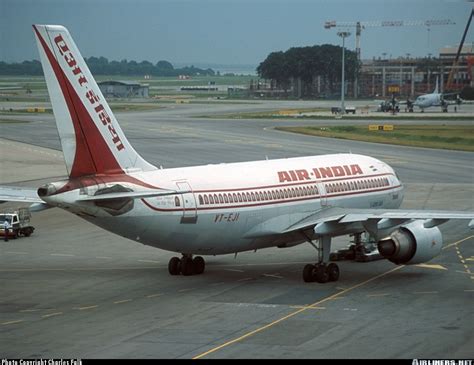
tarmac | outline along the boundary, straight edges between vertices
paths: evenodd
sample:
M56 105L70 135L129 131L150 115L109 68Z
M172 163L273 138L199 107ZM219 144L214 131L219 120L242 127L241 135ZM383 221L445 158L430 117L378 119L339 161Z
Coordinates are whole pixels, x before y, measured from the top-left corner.
M105 231L69 213L54 208L33 214L34 235L0 243L0 354L2 358L378 358L426 358L435 359L470 358L474 356L473 312L474 286L474 235L465 222L451 221L440 226L444 239L444 248L439 256L424 265L396 266L385 260L363 263L340 261L341 276L338 282L323 284L302 282L302 266L315 260L316 251L307 244L285 249L272 249L206 258L206 272L202 275L188 277L168 275L168 260L176 254L141 245ZM403 208L422 209L474 210L473 153L386 145L312 137L276 131L274 125L302 124L291 120L231 120L193 117L205 113L272 108L274 103L233 105L174 105L154 111L116 114L131 144L150 162L168 167L344 152L361 153L380 158L394 167L407 188ZM58 180L66 175L53 115L27 116L30 122L1 124L0 155L0 184L36 187L47 181ZM333 250L346 247L350 237L340 237L334 240ZM304 120L304 125L328 122Z

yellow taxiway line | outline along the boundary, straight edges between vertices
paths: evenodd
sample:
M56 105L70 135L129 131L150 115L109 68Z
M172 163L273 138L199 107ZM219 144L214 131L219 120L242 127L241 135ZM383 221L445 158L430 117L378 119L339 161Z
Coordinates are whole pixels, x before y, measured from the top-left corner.
M342 295L365 285L380 278L399 270L405 267L405 265L401 265L394 268L346 289L327 297L312 304L301 308L265 325L255 329L241 336L226 342L207 351L193 357L193 359L199 359L211 354L231 345L241 341L263 331L297 315L309 309L314 309L321 304L330 300L338 299ZM463 239L443 247L444 250L449 248L474 237L474 234Z

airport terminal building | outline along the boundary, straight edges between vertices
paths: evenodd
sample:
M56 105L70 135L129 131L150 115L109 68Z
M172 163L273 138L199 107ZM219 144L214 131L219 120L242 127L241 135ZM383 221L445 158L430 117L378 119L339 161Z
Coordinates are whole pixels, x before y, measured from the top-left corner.
M386 59L380 58L362 61L358 90L360 96L380 96L385 97L393 93L398 95L411 96L416 94L433 92L438 78L440 92L444 92L452 69L452 83L449 89L459 91L466 86L473 86L474 60L474 44L467 44L462 49L457 65L453 65L458 47L445 47L441 49L438 57L414 58L407 56L394 59Z

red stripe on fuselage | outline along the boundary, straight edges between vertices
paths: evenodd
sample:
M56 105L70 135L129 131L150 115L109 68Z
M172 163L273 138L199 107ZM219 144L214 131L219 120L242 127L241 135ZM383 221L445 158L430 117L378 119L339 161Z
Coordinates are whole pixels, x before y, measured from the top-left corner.
M205 207L201 206L196 206L196 208L191 208L186 210L195 210L199 211L208 210L236 209L241 208L255 207L273 205L277 205L298 202L312 200L319 200L328 198L341 197L355 195L360 195L370 193L382 192L399 189L401 185L366 190L337 193L332 193L325 195L318 195L301 198L295 198L272 200L267 200L263 202L254 202L236 205L232 203L232 205L221 205L221 203L213 205L207 204ZM161 212L177 212L185 210L184 207L176 208L158 208L152 205L143 198L140 200L148 207L153 210Z
M84 105L59 64L56 58L35 26L33 25L36 34L41 43L46 54L60 86L70 114L74 127L76 143L76 147L74 159L69 176L73 178L87 175L102 174L119 174L124 172L111 152L108 146Z

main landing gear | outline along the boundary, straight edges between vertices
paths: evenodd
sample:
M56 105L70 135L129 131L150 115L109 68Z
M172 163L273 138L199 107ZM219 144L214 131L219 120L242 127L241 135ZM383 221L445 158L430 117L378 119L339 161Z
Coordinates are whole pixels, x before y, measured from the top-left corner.
M183 256L180 260L178 257L172 257L169 262L168 267L169 273L172 275L177 275L181 274L185 276L200 274L204 272L205 267L205 263L204 259L200 256L193 257L190 255L183 254Z
M327 264L329 260L330 249L331 243L331 236L321 236L317 247L312 241L308 239L308 241L318 252L318 261L315 265L309 264L305 265L303 272L303 280L306 282L312 282L325 283L329 281L337 281L339 278L339 274L340 274L338 265L334 263Z

